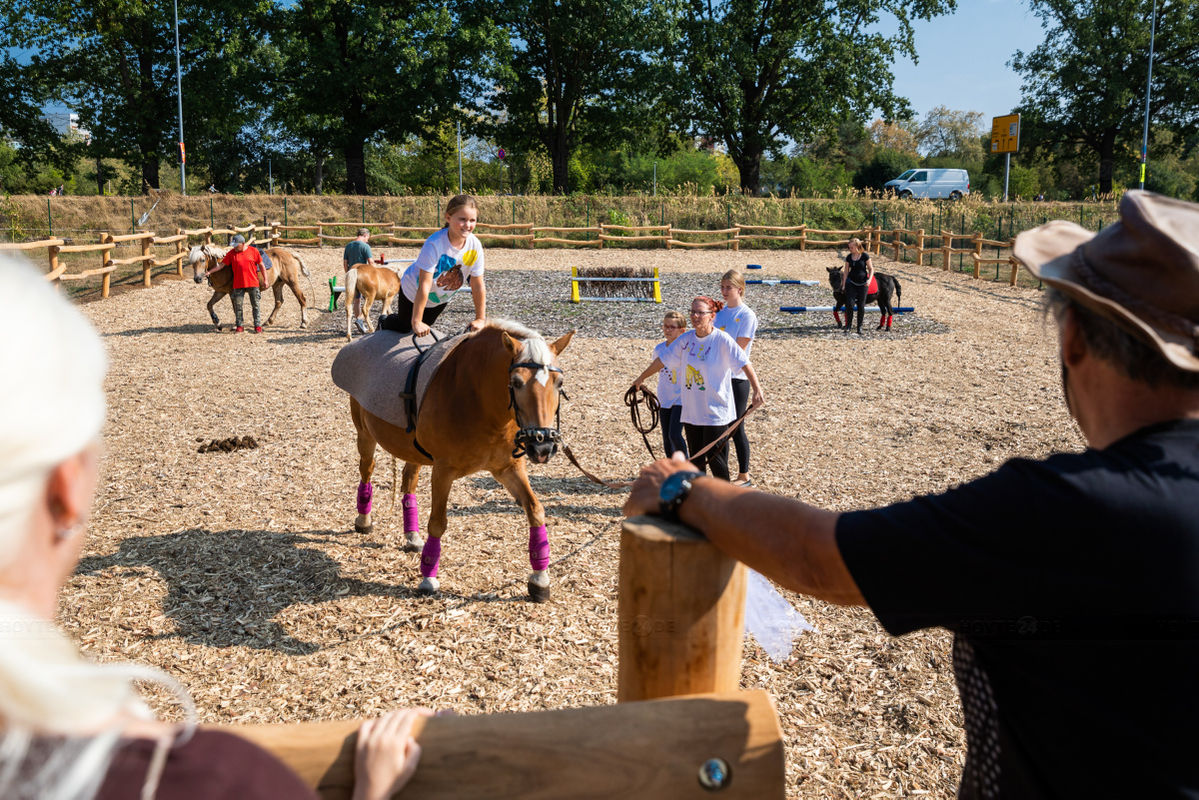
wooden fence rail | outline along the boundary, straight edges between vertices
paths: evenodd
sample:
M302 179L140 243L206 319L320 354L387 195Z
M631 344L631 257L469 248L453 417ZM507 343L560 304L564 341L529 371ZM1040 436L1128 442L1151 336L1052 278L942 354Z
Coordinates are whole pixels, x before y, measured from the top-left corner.
M880 255L885 246L897 262L910 253L915 263L925 267L925 256L941 255L941 267L948 272L952 255L970 255L974 278L980 278L982 265L1009 264L1008 284L1015 286L1019 267L1010 252L1015 240L994 240L977 233L944 231L933 235L922 230L890 229L868 226L854 230L830 230L796 226L741 225L715 230L679 229L671 225L633 226L606 224L581 227L536 226L530 223L479 224L475 234L481 239L506 242L531 249L539 245L600 248L651 243L670 248L726 248L740 251L742 242L761 241L797 245L799 250L824 247L845 248L852 237L860 238L868 251ZM59 238L17 243L0 243L0 251L46 251L47 279L69 282L100 278L101 297L109 297L112 273L122 266L141 265L143 286L150 286L153 269L173 266L181 277L190 241L198 238L209 244L218 236L246 235L248 244L303 246L339 245L354 238L325 231L365 227L371 230L376 244L418 245L439 227L399 226L390 222L321 222L314 225L285 225L279 224L177 229L173 235L160 236L152 232L115 235L101 232L96 243L70 244ZM68 273L60 254L100 253L98 266ZM113 258L115 248L136 243L140 251L137 255ZM984 258L984 247L1008 252ZM285 236L292 231L316 234L305 238ZM968 246L954 247L956 242L964 242ZM159 248L172 248L165 252L154 252Z

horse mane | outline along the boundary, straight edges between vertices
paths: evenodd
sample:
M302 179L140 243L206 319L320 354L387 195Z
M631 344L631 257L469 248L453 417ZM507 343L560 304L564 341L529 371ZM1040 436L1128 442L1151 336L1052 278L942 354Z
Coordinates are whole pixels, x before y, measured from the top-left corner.
M487 326L500 330L521 341L523 346L517 360L552 366L554 356L547 343L539 332L513 320L502 318L490 318Z
M225 256L226 250L214 244L209 243L192 247L189 252L188 261L189 264L194 264L205 258L213 258L219 261Z

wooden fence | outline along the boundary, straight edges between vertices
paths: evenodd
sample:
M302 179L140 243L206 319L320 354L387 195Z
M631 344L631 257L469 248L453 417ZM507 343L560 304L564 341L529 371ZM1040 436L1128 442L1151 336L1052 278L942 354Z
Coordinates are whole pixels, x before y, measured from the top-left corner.
M627 246L677 248L724 248L739 251L743 242L768 242L805 250L812 248L846 248L851 238L860 238L868 250L879 255L885 247L897 262L912 254L915 264L932 266L935 256L940 255L942 269L949 271L952 255L968 254L973 262L973 276L980 279L982 266L1006 264L1010 266L1009 284L1015 286L1019 267L1010 253L1014 240L989 240L980 233L955 233L948 231L935 234L898 228L885 230L875 225L853 230L828 230L797 226L734 225L720 230L692 230L675 228L668 224L648 226L601 225L584 227L547 227L515 222L509 225L478 225L475 234L482 240L533 249L538 246L609 248ZM160 236L152 232L117 235L102 232L94 244L72 244L58 238L22 243L0 243L0 252L45 250L48 280L73 282L99 278L101 297L109 297L112 273L122 266L141 264L143 286L150 286L154 268L173 267L181 277L190 241L198 239L210 244L215 236L245 235L249 244L301 246L338 246L356 237L348 234L364 227L372 231L372 244L418 246L437 227L407 227L388 222L322 222L305 226L274 224L219 228L177 229L173 235ZM68 273L59 257L62 253L100 253L96 267ZM136 243L141 254L114 259L114 249ZM995 258L984 257L984 248L995 248ZM309 236L291 236L292 231L313 234Z

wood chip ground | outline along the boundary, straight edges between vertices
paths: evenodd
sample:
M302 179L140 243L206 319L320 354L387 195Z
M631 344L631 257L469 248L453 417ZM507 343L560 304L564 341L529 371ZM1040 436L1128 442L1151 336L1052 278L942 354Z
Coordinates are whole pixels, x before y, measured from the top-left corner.
M340 250L301 251L315 274L303 284L313 308L309 330L299 330L299 310L289 292L277 324L261 335L212 332L204 307L210 292L188 280L156 279L156 286L82 306L105 337L111 361L103 475L84 558L64 593L61 622L92 656L157 664L187 686L206 722L257 723L363 717L411 703L475 714L613 703L617 668L616 583L621 493L591 485L561 457L529 471L550 520L554 600L542 606L526 601L526 522L506 492L486 474L462 480L454 487L438 597L417 596L418 556L401 552L400 514L387 517L392 477L389 459L376 471L378 523L370 536L353 532L356 457L347 399L330 381L330 363L344 340L344 314L328 314L328 278L342 274ZM898 276L912 315L897 316L892 333L876 333L869 319L861 337L834 330L830 314L779 314L778 306L831 303L826 287L751 286L746 299L762 320L753 356L769 405L748 423L757 487L843 511L935 492L993 469L1006 459L1083 446L1061 400L1052 330L1041 316L1039 293L890 261L884 255L875 266ZM773 663L752 640L747 644L742 685L768 690L775 699L786 741L788 798L954 796L964 756L960 709L944 631L890 639L869 613L788 595L819 632L804 634L786 663ZM562 361L571 398L562 411L564 434L588 470L615 479L631 477L648 456L621 400L629 383L649 362L664 310L685 310L694 293L718 294L718 278L726 269L761 263L749 277L824 279L833 254L792 252L534 251L490 249L487 253L489 311L538 327L548 337L579 329ZM569 266L659 266L665 303L569 303ZM250 436L259 447L197 453L199 444ZM470 319L470 300L459 297L443 317L448 330ZM179 714L160 694L150 696L163 715ZM428 513L427 484L419 492L423 525ZM387 249L388 258L413 258L416 251ZM218 306L223 322L233 319L227 299Z

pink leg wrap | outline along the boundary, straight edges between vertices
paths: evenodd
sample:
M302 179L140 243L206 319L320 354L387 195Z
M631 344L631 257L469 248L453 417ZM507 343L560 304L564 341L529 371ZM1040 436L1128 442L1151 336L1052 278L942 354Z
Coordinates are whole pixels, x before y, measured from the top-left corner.
M360 482L357 494L357 509L359 514L369 514L371 510L371 501L373 493L373 488L371 482Z
M415 532L419 532L419 515L416 496L412 494L405 493L402 500L404 529L405 533Z
M440 539L430 536L425 542L422 550L421 559L421 573L423 577L436 577L438 573L438 569L441 550Z
M539 526L529 526L529 558L531 567L535 571L542 571L548 568L550 551L546 526L544 524Z

